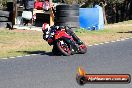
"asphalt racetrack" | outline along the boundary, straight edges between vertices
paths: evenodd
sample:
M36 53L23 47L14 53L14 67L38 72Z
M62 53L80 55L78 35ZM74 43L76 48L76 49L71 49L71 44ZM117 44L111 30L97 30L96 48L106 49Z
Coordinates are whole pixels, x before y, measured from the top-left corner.
M77 69L80 65L81 66L86 70L88 74L128 74L132 75L132 39L127 40L113 43L112 43L96 46L88 47L88 52L85 54L79 55L81 54L70 56L53 56L49 53L44 53L41 55L31 56L5 60L0 59L0 88L132 88L132 83L128 84L87 84L83 86L78 85L76 81L76 75Z

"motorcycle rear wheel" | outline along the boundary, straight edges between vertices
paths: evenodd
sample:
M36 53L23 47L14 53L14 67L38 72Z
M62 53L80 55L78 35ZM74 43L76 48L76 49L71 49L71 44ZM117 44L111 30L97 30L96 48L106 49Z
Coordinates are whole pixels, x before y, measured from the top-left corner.
M65 41L66 40L61 39L59 40L58 40L56 44L58 48L59 51L65 56L70 56L71 55L71 51L70 44Z
M54 45L52 51L53 56L54 55L58 55L57 56L61 54L58 52L60 52L57 47L58 46Z

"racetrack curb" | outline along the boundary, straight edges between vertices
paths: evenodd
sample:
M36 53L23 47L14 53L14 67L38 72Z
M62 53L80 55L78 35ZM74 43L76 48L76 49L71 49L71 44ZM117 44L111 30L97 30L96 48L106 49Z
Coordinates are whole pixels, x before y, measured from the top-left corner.
M127 40L132 39L132 37L130 37L128 38L118 39L116 40L103 42L101 43L96 43L92 45L88 45L89 47L101 45L112 43L119 42L119 41L123 41Z

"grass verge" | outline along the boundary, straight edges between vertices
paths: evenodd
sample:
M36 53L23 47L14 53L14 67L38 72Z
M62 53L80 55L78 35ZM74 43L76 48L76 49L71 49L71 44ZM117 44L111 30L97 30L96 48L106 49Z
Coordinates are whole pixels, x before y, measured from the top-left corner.
M51 50L51 47L44 41L43 41L42 37L42 33L40 32L35 31L21 30L1 30L0 33L0 57L7 57L16 56L30 54L38 53L43 51L47 51L47 52Z
M47 52L51 51L52 47L50 47L47 43L47 42L42 39L42 32L33 31L25 30L0 30L0 58L5 57L18 56L20 55L33 54L41 52ZM107 41L111 41L114 40L128 37L132 37L132 21L125 21L127 22L118 23L114 24L106 25L104 30L94 31L88 31L83 29L79 29L74 32L80 37L80 39L86 43L86 45L90 45L92 44L99 43Z

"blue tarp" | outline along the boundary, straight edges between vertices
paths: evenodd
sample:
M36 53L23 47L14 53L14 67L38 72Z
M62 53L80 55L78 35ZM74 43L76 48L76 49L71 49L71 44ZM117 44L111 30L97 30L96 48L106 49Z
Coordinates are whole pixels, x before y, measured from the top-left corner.
M103 11L101 7L99 6L97 6L93 8L80 8L80 27L83 28L90 30L93 30L104 29L104 24Z

